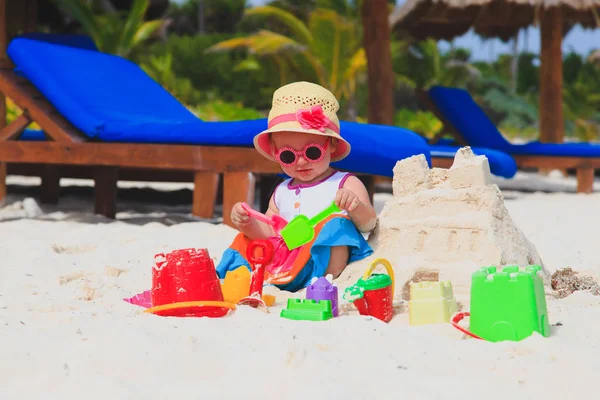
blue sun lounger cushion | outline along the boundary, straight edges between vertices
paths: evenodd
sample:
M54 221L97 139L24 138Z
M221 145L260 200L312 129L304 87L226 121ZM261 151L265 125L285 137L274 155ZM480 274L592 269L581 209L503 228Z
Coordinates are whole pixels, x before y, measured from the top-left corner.
M20 37L10 43L7 53L20 71L57 109L63 116L90 139L111 142L181 144L252 147L252 138L267 127L267 119L227 122L208 122L202 121L135 64L123 58L87 49ZM350 156L335 165L338 167L362 173L392 176L392 170L397 160L424 153L430 163L429 148L423 138L413 132L399 128L342 121L341 126L342 133L352 145Z
M569 143L551 144L534 141L524 144L513 144L507 141L494 124L466 90L439 86L435 86L429 89L429 95L432 101L443 115L457 130L466 142L471 146L480 147L496 150L515 155L561 156L570 157L600 157L600 145L587 143Z

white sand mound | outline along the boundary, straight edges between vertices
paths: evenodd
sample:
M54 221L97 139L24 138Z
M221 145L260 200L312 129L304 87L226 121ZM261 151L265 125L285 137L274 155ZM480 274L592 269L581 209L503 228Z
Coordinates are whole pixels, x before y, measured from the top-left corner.
M503 195L496 184L492 184L488 161L485 156L475 156L468 146L458 151L451 169L429 168L424 155L415 156L398 162L394 168L393 197L387 202L379 216L378 226L369 240L375 251L375 256L349 266L340 279L341 284L351 284L359 278L373 258L384 257L393 264L396 277L396 295L407 298L406 283L411 280L450 280L455 290L466 295L470 286L471 274L481 266L525 265L542 263L535 247L512 220L504 204Z

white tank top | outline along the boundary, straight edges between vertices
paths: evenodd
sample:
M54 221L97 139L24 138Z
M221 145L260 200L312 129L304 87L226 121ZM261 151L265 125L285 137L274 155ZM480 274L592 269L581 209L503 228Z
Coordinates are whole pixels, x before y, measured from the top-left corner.
M274 193L274 201L279 211L279 214L288 221L301 214L305 215L310 219L329 206L334 200L337 192L343 185L346 180L351 174L349 173L335 171L320 182L309 184L298 184L292 185L292 179L291 178L284 181L277 186ZM345 210L341 214L348 214Z

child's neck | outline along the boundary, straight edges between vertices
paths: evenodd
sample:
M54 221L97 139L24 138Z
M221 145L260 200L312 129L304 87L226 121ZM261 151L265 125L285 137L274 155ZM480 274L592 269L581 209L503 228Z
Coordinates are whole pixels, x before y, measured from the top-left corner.
M308 185L316 183L322 181L334 172L333 168L329 167L328 169L321 174L309 181L302 181L295 178L292 180L291 184L293 185L297 185L299 184L304 185Z

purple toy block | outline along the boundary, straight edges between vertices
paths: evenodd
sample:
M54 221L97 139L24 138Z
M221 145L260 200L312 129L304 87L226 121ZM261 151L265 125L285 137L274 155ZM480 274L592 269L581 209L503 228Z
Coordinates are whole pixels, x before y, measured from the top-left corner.
M332 307L332 312L334 317L338 317L338 288L328 279L331 275L326 276L328 277L313 278L310 285L307 288L306 295L306 299L313 300L330 300Z

